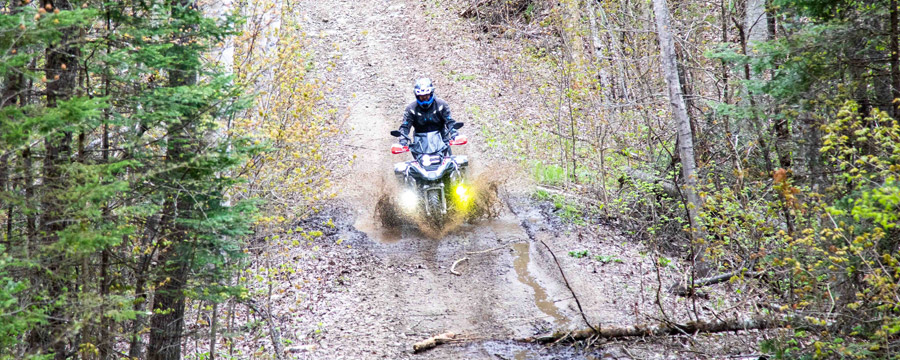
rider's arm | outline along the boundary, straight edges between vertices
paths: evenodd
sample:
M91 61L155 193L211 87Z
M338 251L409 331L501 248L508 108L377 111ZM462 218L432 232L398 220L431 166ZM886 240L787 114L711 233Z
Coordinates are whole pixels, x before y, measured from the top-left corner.
M444 102L440 111L442 116L446 120L444 125L447 130L449 135L448 139L451 140L455 138L457 134L457 130L453 128L456 122L452 117L450 108L448 104Z
M403 121L399 129L402 134L408 137L410 132L410 129L412 125L412 115L411 111L415 111L408 106L405 110L403 117ZM405 146L408 144L408 140L401 138L400 143Z

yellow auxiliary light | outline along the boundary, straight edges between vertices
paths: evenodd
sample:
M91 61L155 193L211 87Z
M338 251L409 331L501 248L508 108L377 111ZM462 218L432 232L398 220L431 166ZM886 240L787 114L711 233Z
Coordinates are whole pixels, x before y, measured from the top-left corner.
M468 202L469 198L468 189L464 184L460 184L456 187L455 191L460 201L460 202L464 203Z

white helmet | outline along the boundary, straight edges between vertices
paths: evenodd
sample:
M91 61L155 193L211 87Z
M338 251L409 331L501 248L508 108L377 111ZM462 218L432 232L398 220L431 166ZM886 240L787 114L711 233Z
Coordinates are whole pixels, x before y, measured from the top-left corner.
M418 105L423 106L428 106L432 104L434 100L434 86L432 82L429 78L421 78L416 81L414 88L414 92Z

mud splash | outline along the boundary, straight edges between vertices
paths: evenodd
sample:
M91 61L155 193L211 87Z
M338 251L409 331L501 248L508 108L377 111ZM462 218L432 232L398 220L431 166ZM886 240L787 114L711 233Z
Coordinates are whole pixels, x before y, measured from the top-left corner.
M530 261L529 247L529 243L517 243L512 245L515 253L514 266L517 275L518 281L532 288L534 292L534 302L540 311L554 319L558 325L563 325L568 324L569 319L561 313L554 303L549 298L546 291L535 279L528 270L528 265Z
M375 223L380 224L385 235L398 234L404 226L413 226L423 235L432 239L440 239L453 231L463 224L481 218L495 218L501 213L502 203L498 193L501 182L487 174L481 174L466 182L472 195L472 199L466 211L449 213L441 223L437 224L420 212L409 214L401 210L395 199L398 189L397 184L392 184L388 181L383 182L375 207L374 213ZM380 236L375 239L382 239Z

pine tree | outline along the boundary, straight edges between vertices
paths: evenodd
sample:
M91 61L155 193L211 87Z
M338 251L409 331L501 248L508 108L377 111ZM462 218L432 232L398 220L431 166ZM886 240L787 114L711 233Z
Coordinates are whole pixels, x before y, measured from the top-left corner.
M243 138L214 136L226 119L250 103L230 78L201 60L212 44L234 34L235 18L207 19L193 5L170 1L118 2L45 0L37 4L15 0L0 15L0 46L11 51L0 54L0 77L4 96L0 106L0 207L4 226L0 252L0 313L12 315L0 325L0 358L26 356L65 358L79 354L111 358L113 343L130 342L129 355L136 357L178 358L185 300L191 297L220 302L241 291L222 285L241 260L241 243L255 208L252 202L228 203L225 195L238 181L227 176L229 168L238 166L259 149ZM153 298L149 351L144 354L147 300Z

